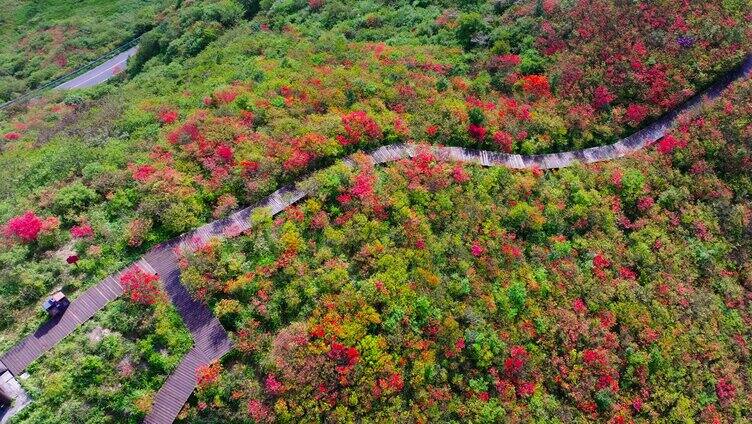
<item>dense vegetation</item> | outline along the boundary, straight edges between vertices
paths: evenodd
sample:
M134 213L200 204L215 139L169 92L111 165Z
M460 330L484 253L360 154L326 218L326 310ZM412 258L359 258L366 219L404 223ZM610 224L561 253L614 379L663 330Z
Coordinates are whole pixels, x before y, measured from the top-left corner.
M286 211L280 219L254 216L256 225L247 235L224 242L214 241L184 259L183 280L199 298L206 299L225 326L236 334L237 353L200 389L191 416L194 422L276 421L293 422L319 417L332 422L374 421L381 422L567 422L596 421L738 422L751 414L749 364L752 215L749 118L752 108L752 81L747 81L725 100L695 119L686 119L653 150L631 159L552 172L513 172L503 168L481 169L442 162L427 152L379 170L362 161L355 172L339 165L315 177L321 195Z
M29 377L20 381L34 399L34 404L13 419L13 423L140 423L151 408L154 395L191 346L191 339L179 316L163 296L152 305L124 300L115 301L47 354L28 368Z
M122 1L92 0L2 0L0 6L0 104L77 68L153 27L168 4L168 0L130 0Z
M204 257L190 258L187 280L242 342L234 358L209 368L190 416L194 420L299 419L303 413L408 420L416 417L450 419L509 417L550 419L633 417L648 421L662 415L735 418L748 414L746 300L749 227L750 83L745 83L698 119L685 122L650 154L598 166L544 173L456 168L429 158L354 175L337 168L325 174L324 196L288 213L282 223L261 222L258 231L238 241L208 247ZM149 2L147 8L90 0L72 8L67 1L37 9L14 1L11 10L39 15L37 28L16 12L13 32L0 32L9 46L25 34L64 25L107 26L109 44L82 40L80 61L148 28L126 79L81 91L52 94L0 116L0 347L3 351L39 324L38 301L58 285L71 295L129 264L150 246L257 200L281 186L355 151L395 142L447 144L529 154L603 145L633 131L701 89L752 50L752 5L741 0L656 2L522 0L466 1L223 0L179 3ZM45 65L65 48L38 41L44 60L0 79L18 93L64 70ZM322 393L307 393L288 370L310 360L325 367ZM285 338L306 341L294 361L283 351ZM506 371L507 358L520 369ZM260 336L257 346L242 338Z

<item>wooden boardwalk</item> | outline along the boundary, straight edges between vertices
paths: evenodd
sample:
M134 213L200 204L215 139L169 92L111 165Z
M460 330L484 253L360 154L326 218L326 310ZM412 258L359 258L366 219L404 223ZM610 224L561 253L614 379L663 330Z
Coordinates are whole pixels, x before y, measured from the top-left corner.
M258 204L238 211L223 219L214 221L156 247L143 256L134 266L140 266L145 271L159 274L166 292L193 336L194 347L185 357L157 394L146 422L152 424L172 423L197 385L196 369L219 359L232 349L232 344L224 328L203 303L195 300L181 283L176 250L193 250L214 237L222 238L235 236L250 228L250 217L255 210L264 208L274 216L310 194L301 188L280 188ZM748 55L740 66L725 75L705 91L693 97L674 110L661 117L652 124L615 144L568 152L527 156L453 147L427 146L439 160L477 164L483 166L502 166L515 169L550 169L566 167L579 163L591 163L624 157L648 146L665 136L680 115L697 111L703 101L718 98L732 82L752 76L752 55ZM63 314L47 322L0 357L0 369L5 369L18 376L28 365L41 356L107 304L123 293L118 273L106 278L77 297ZM382 147L367 154L374 163L381 164L415 156L418 148L413 145L397 144ZM343 163L352 168L355 162L347 157Z
M46 322L33 333L0 357L0 361L15 376L19 375L27 366L40 357L91 317L108 303L121 295L124 291L117 280L118 274L106 278L96 285L83 292L75 299L71 303L64 313Z
M163 281L165 290L193 336L194 347L184 358L155 396L151 411L144 422L151 424L167 424L172 423L196 387L197 383L196 369L218 360L232 348L232 344L224 328L203 303L194 299L180 281L180 271L174 250L168 244L154 249L144 256L139 265L147 271L158 274Z

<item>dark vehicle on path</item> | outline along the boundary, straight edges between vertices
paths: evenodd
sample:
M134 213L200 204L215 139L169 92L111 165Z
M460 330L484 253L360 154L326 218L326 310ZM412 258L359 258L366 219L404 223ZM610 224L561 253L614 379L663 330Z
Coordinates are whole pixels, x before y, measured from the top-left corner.
M62 291L56 292L49 298L43 303L43 308L52 318L60 314L70 305L70 301Z

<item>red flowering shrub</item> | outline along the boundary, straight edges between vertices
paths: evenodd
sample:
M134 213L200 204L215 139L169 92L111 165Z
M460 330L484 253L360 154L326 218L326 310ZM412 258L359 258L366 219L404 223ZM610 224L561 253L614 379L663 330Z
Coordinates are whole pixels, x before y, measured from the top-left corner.
M268 374L265 380L265 388L267 392L271 395L278 395L283 393L284 387L282 383L278 381L274 374Z
M504 70L513 68L521 63L521 59L519 55L513 54L506 54L502 55L493 56L490 61L489 66L490 69L499 70Z
M9 132L5 134L4 134L3 138L7 141L14 141L20 139L21 135L20 133L13 131L14 132Z
M547 96L551 94L550 91L551 88L548 79L545 75L530 75L524 77L522 81L522 87L525 92L532 95L539 97Z
M238 94L236 90L230 88L218 91L213 96L222 104L228 104L233 102L237 98Z
M72 237L79 238L89 238L94 236L94 232L90 225L84 224L79 226L75 226L70 229L70 233Z
M268 423L274 421L274 417L270 408L266 407L261 401L254 399L249 400L247 407L248 412L253 421L257 423Z
M382 131L378 124L363 111L355 111L342 116L342 124L344 128L345 134L337 136L338 141L344 146L358 144L363 142L379 140L382 136Z
M611 93L607 87L602 85L597 87L594 91L593 107L596 109L601 109L611 104L616 97L616 96Z
M167 109L168 110L163 110L158 113L158 117L160 122L164 124L170 124L174 123L177 119L179 115L179 112L175 110L171 110Z
M137 181L142 183L147 181L157 170L152 166L147 164L145 165L133 165L129 166L131 173L132 178Z
M470 124L468 128L468 132L470 136L476 140L481 141L485 139L488 131L484 126L475 124Z
M493 139L494 141L501 150L506 153L511 153L513 149L514 139L512 135L506 132L500 131L494 132Z
M676 139L673 135L669 134L659 140L658 143L657 149L660 153L665 154L670 154L674 149L683 147L687 144Z
M510 355L504 362L504 371L507 376L512 377L518 375L525 365L528 359L528 354L525 348L521 346L513 346L510 350Z
M217 382L222 371L222 365L218 362L215 361L207 365L200 366L196 371L197 386L199 390L204 390Z
M471 246L471 251L472 255L476 257L480 257L485 251L485 249L480 244L478 241L474 241L472 245Z
M736 388L728 379L724 378L719 378L716 384L715 390L719 400L724 404L730 402L736 395Z
M461 184L469 181L470 180L470 176L468 174L460 164L458 164L453 168L452 175L454 181Z
M133 302L145 305L153 305L161 296L161 291L159 287L159 276L152 274L145 273L139 266L133 266L120 276L120 283L129 299Z
M233 161L233 151L231 147L223 144L224 145L219 146L216 150L217 155L224 161L230 163L234 162Z
M647 116L649 112L649 108L645 105L632 103L627 107L626 112L626 117L628 121L631 125L636 126L642 122Z
M373 186L375 178L371 173L362 172L356 176L355 181L352 188L350 189L350 193L360 199L364 199L372 195L373 191Z
M22 215L11 218L6 224L3 231L5 237L12 238L16 238L25 243L30 243L38 239L39 234L43 227L43 220L36 215L33 211L27 211Z

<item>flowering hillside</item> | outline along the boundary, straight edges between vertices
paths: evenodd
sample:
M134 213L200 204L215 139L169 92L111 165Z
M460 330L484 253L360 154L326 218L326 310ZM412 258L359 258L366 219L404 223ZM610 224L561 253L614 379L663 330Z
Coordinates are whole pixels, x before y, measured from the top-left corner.
M313 415L333 421L448 422L548 421L651 422L661 419L732 423L750 415L749 367L752 207L749 196L750 172L749 116L752 103L752 81L747 81L699 118L686 119L653 150L632 159L547 173L473 168L444 162L427 152L379 170L360 160L357 171L335 166L317 177L322 195L290 209L278 220L255 215L255 228L242 237L225 242L213 242L183 259L183 280L235 334L239 355L214 369L214 376L200 388L189 417L196 422L211 420L297 421Z
M632 422L743 422L750 412L749 342L750 230L752 81L743 81L696 115L681 117L669 136L630 158L554 171L485 169L448 163L424 150L417 158L375 169L362 160L354 172L337 162L348 155L393 143L461 146L507 153L538 154L607 145L646 126L736 67L752 50L752 4L744 1L367 0L226 0L136 3L147 6L134 15L101 0L86 0L78 11L91 14L81 23L106 22L111 45L145 30L139 50L120 79L84 90L52 93L0 113L0 351L5 351L45 319L37 307L53 289L62 288L72 298L101 279L126 267L151 247L257 201L316 170L321 196L302 202L274 220L256 215L254 230L228 242L213 242L183 260L182 282L209 305L235 339L236 349L222 361L197 370L200 390L181 416L192 422L298 422L311 417L326 421L443 422L449 421ZM46 66L75 42L57 37L60 28L28 2L12 2L19 31L0 30L0 40L29 40L29 49L0 54L0 100L75 66ZM139 396L123 397L120 386L74 388L84 404L117 405L117 412L101 420L139 420L159 379L153 375L130 386ZM166 341L146 334L163 331L148 323L113 355L107 346L88 346L87 356L107 356L97 369L110 369L125 353L153 358ZM128 298L147 310L164 306L157 276L126 273L120 280ZM49 420L63 407L55 403L63 383L36 381L28 387L49 402L38 416L27 411L28 422ZM108 44L83 41L82 61ZM39 369L76 370L48 363Z

